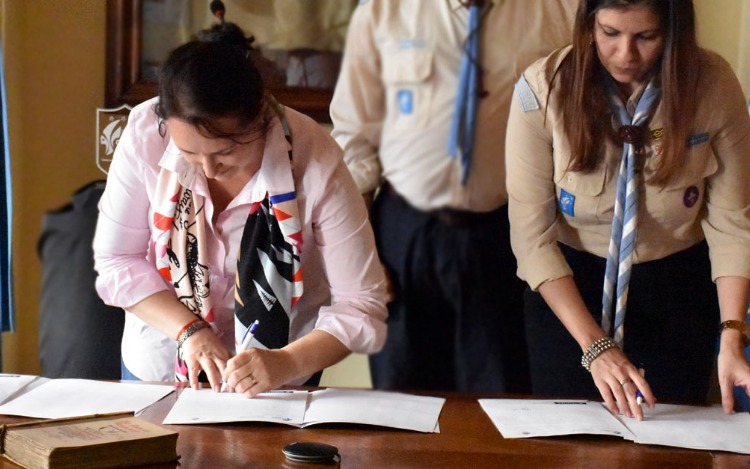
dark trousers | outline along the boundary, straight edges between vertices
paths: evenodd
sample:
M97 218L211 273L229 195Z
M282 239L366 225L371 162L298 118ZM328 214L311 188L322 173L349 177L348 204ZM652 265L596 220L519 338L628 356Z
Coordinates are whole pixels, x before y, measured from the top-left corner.
M485 214L470 214L458 212L423 213L410 206L390 189L384 189L374 202L371 213L379 254L392 282L395 298L389 305L388 337L383 351L371 357L370 362L374 387L384 389L525 393L529 391L528 365L522 315L522 300L524 285L516 276L516 263L510 248L507 207Z
M633 266L624 326L624 351L633 364L644 368L648 382L658 401L685 404L705 404L715 357L719 320L719 310L716 288L712 280L707 244L703 242L695 246L662 259ZM582 350L548 307L539 293L527 290L525 297L525 316L530 360L533 394L541 396L602 399L590 375L580 364ZM589 310L597 322L601 324L602 294L605 259L561 245L562 250L574 273L574 279Z

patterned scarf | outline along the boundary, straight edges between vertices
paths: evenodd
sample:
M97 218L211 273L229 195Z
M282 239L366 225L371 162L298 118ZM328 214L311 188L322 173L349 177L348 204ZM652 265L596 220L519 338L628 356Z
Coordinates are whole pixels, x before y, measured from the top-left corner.
M636 235L638 203L638 187L639 183L636 169L637 165L636 159L638 152L643 146L648 123L659 100L660 92L658 81L654 78L648 83L637 104L636 109L632 118L619 97L614 84L610 80L610 104L621 124L619 135L623 143L623 153L618 175L616 196L609 248L604 281L602 305L602 328L608 335L612 326L613 316L612 309L613 297L616 289L616 303L614 317L614 341L622 347L624 338L624 321Z
M288 343L289 319L292 309L303 293L300 253L302 246L302 235L292 170L291 133L282 108L271 100L281 125L272 125L268 131L266 147L260 172L267 185L267 193L262 201L253 203L243 231L238 258L235 292L235 344L240 343L250 325L258 318L261 324L254 338L265 348L280 348ZM156 267L163 277L172 284L179 300L197 316L203 318L216 331L215 316L212 304L206 243L205 199L180 183L178 173L162 168L157 181L152 239L156 256ZM187 368L182 357L182 350L178 349L175 364L175 380L187 382Z

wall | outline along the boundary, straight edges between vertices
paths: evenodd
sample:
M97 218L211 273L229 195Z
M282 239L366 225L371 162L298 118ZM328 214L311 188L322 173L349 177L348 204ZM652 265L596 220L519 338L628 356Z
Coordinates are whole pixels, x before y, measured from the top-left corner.
M745 96L750 96L750 1L744 0L695 0L696 14L698 19L697 23L700 45L719 53L730 62L738 76L745 92Z
M37 349L37 337L41 265L35 252L44 212L63 205L77 188L90 181L104 176L95 165L95 109L103 105L104 93L105 39L105 2L101 0L2 0L2 29L6 74L14 198L14 264L16 303L16 332L3 334L3 371L37 374L40 370Z
M39 373L37 337L41 265L35 252L43 214L67 202L74 191L85 183L104 176L95 165L95 109L103 105L105 49L105 0L0 0L0 25L5 57L14 194L14 249L16 300L16 332L3 334L3 371L34 374ZM740 75L746 94L750 94L750 0L695 0L701 43L725 56ZM353 378L357 384L367 380L362 357L354 357L351 368L338 369L337 374L342 380Z

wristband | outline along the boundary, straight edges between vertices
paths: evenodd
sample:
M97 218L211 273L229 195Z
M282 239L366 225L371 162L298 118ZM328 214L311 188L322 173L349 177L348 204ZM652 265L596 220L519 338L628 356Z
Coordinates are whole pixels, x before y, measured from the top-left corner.
M177 337L177 344L178 348L181 348L182 344L191 336L196 332L206 327L210 327L209 323L202 319L198 318L190 322L183 327Z
M745 348L750 344L750 327L746 322L738 320L728 320L721 323L720 328L720 334L729 329L738 331L741 333L742 341Z
M607 336L605 336L592 343L583 354L581 360L581 364L586 370L590 372L590 365L599 355L608 349L618 347L614 340Z

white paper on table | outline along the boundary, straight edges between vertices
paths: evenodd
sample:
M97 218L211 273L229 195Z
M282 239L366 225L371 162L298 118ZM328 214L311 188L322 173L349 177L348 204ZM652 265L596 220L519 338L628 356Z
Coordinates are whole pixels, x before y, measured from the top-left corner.
M389 427L430 433L439 431L438 421L445 399L436 397L422 396L386 391L329 388L312 392L310 405L305 416L305 426L320 423L355 423Z
M131 412L138 413L175 390L173 386L136 383L122 383L80 379L53 379L41 378L33 383L35 387L24 392L0 406L0 414L42 418L61 418L83 416L95 414L121 412Z
M184 389L163 424L191 424L250 421L273 422L302 427L326 423L343 423L373 425L425 432L439 432L438 418L445 400L441 398L411 395L393 392L366 390L329 389L312 392L280 390L264 393L249 399L238 393L217 393L209 389L198 390Z
M523 438L553 436L575 434L593 434L614 436L632 440L636 437L626 427L598 402L575 400L497 399L480 399L479 403L504 438Z
M164 420L163 424L191 424L222 423L246 421L258 421L280 423L299 426L303 423L309 393L305 391L274 391L267 393L262 393L254 398L249 399L239 393L227 392L219 393L207 388L196 390L188 388L183 390L176 402Z
M3 404L16 394L20 394L22 390L28 388L31 383L38 380L46 380L46 378L42 378L38 376L30 375L6 374L0 373L0 404Z
M750 414L746 413L725 414L720 406L703 407L663 404L657 404L652 412L644 407L645 420L641 421L634 419L620 418L635 436L636 443L661 445L706 450L720 450L746 454L750 454Z

